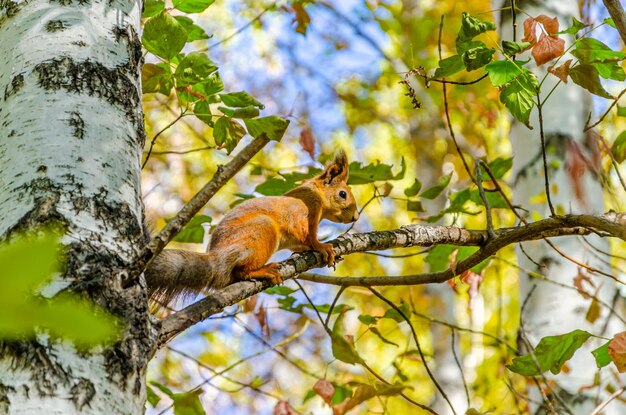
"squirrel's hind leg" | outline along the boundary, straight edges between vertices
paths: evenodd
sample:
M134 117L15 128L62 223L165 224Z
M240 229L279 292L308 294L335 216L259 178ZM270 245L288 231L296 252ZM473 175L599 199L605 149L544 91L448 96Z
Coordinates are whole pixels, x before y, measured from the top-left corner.
M246 234L245 243L247 254L244 258L240 258L233 274L236 278L241 280L254 279L269 279L274 284L278 284L282 283L282 278L278 270L279 268L278 263L266 263L278 247L280 232L278 225L272 218L265 216L259 216L248 221L246 225L250 227L251 232Z

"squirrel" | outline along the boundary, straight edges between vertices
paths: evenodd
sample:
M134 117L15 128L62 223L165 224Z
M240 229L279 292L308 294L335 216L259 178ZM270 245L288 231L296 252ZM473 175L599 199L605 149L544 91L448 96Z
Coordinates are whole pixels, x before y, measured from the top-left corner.
M164 250L154 260L150 267L144 272L150 300L164 305L185 294L197 293L207 289L220 289L238 280L255 279L269 279L274 284L282 283L278 263L266 263L275 251L285 249L300 252L311 249L320 252L328 266L334 266L335 256L331 243L321 243L317 237L318 224L323 219L341 223L352 223L360 217L353 194L347 184L349 173L346 152L340 151L320 175L304 181L301 185L280 196L267 196L246 200L227 213L213 232L208 250L204 253L179 250Z

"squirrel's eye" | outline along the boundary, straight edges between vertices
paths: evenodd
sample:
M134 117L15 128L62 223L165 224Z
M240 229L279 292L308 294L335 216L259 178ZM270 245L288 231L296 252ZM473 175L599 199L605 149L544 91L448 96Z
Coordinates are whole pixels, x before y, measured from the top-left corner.
M348 198L347 197L347 193L345 191L341 190L339 193L339 196L344 199Z

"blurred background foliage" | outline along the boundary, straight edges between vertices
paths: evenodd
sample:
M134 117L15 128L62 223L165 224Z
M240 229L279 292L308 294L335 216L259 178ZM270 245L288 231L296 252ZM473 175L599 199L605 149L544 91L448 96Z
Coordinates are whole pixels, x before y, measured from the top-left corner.
M485 224L479 203L467 202L466 212L436 217L470 181L448 133L441 84L427 84L406 72L421 66L431 71L438 66L440 21L442 57L452 56L462 11L492 22L494 13L484 1L359 1L295 1L221 0L189 18L210 37L187 43L183 52L204 51L217 66L226 91L246 91L264 104L261 116L277 115L291 121L282 142L272 142L208 204L198 222L215 223L241 198L273 192L279 184L267 180L290 181L289 173L307 172L310 167L318 168L338 147L346 150L351 161L391 168L393 179L352 186L359 205L365 209L351 232L391 229L435 217L439 223L484 230ZM282 288L263 294L189 329L158 354L149 367L151 413L164 413L185 406L199 412L198 398L207 413L249 414L273 412L279 401L287 401L299 413L328 413L322 398L311 391L320 378L334 385L333 403L342 402L360 384L375 384L375 377L361 366L344 363L333 357L330 339L298 285L290 281ZM518 280L514 250L503 249L475 279L444 286L387 287L380 291L397 305L406 307L430 367L437 368L437 355L450 348L451 330L440 322L448 320L464 329L454 329L474 409L494 413L516 413L525 407L509 390L506 383L523 386L524 379L504 369L513 356L519 319ZM217 149L212 128L188 112L172 125L182 112L174 89L170 94L143 94L147 136L146 156L152 140L157 139L143 171L143 187L148 223L159 230L229 157L224 149ZM329 326L341 315L344 333L354 336L355 349L373 370L391 382L405 385L404 393L419 402L429 402L435 390L417 353L407 323L389 316L389 307L364 288L351 288L342 293ZM499 102L497 90L482 83L447 88L450 116L460 145L466 155L490 161L512 157L508 137L510 117ZM352 254L339 263L333 275L353 276L414 274L444 268L461 253L443 248L428 251L415 248L372 254ZM420 413L418 409L395 393L369 399L350 413ZM421 198L421 206L406 203L417 178L426 190L451 173L450 185L435 199ZM331 304L339 288L300 282L315 305ZM514 226L514 216L506 209L494 209L494 226ZM334 238L349 227L324 222L320 229L320 239ZM609 137L624 128L624 119L606 122ZM408 79L420 104L416 109L402 81ZM203 244L181 242L175 246L201 251ZM498 41L493 31L482 39L491 47ZM470 81L480 77L471 73L457 76L455 80ZM193 235L178 239L198 241L203 233ZM158 62L148 54L145 62ZM235 152L250 138L244 137Z

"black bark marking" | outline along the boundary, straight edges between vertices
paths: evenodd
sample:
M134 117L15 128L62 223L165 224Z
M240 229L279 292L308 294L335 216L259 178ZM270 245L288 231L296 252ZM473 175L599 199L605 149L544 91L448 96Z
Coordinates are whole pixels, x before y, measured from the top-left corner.
M40 173L46 173L47 171L47 166L43 165L41 165L37 168L37 172Z
M67 28L62 20L50 20L45 26L45 30L48 32L55 32L64 30Z
M70 118L68 119L68 123L72 128L74 137L80 139L84 139L85 125L84 121L79 112L75 111L70 112Z
M8 414L10 411L10 404L9 393L15 393L15 388L11 387L12 386L7 386L0 383L0 413L4 413Z
M139 69L143 62L141 41L137 33L131 25L123 27L117 26L113 26L112 32L117 42L123 41L126 43L128 56L128 68L131 73L135 74L139 74Z
M19 11L20 7L24 3L20 4L14 1L8 0L0 0L0 12L5 11L7 18L11 18L15 16ZM0 21L1 23L2 19L0 16Z
M63 6L70 6L77 5L82 6L90 4L92 2L89 0L51 0L51 2L55 2L58 3Z
M44 89L54 91L62 89L72 93L86 94L104 99L110 104L124 111L128 119L143 130L143 121L141 116L139 94L136 87L130 80L123 66L110 69L99 63L87 60L80 62L75 61L69 57L62 57L44 62L36 66L34 70L38 77L39 85Z
M81 377L77 383L71 388L70 393L70 398L78 410L81 411L85 406L89 407L91 401L95 395L95 387L91 381L83 377Z
M4 99L5 101L11 96L17 93L24 85L24 78L23 74L18 74L12 79L10 84L6 87L4 95Z
M56 389L61 385L68 386L72 375L71 369L67 369L59 364L53 351L48 347L40 344L35 341L2 341L0 344L0 355L9 360L11 370L23 370L31 373L31 379L36 387L38 393L40 397L51 396L55 396Z

